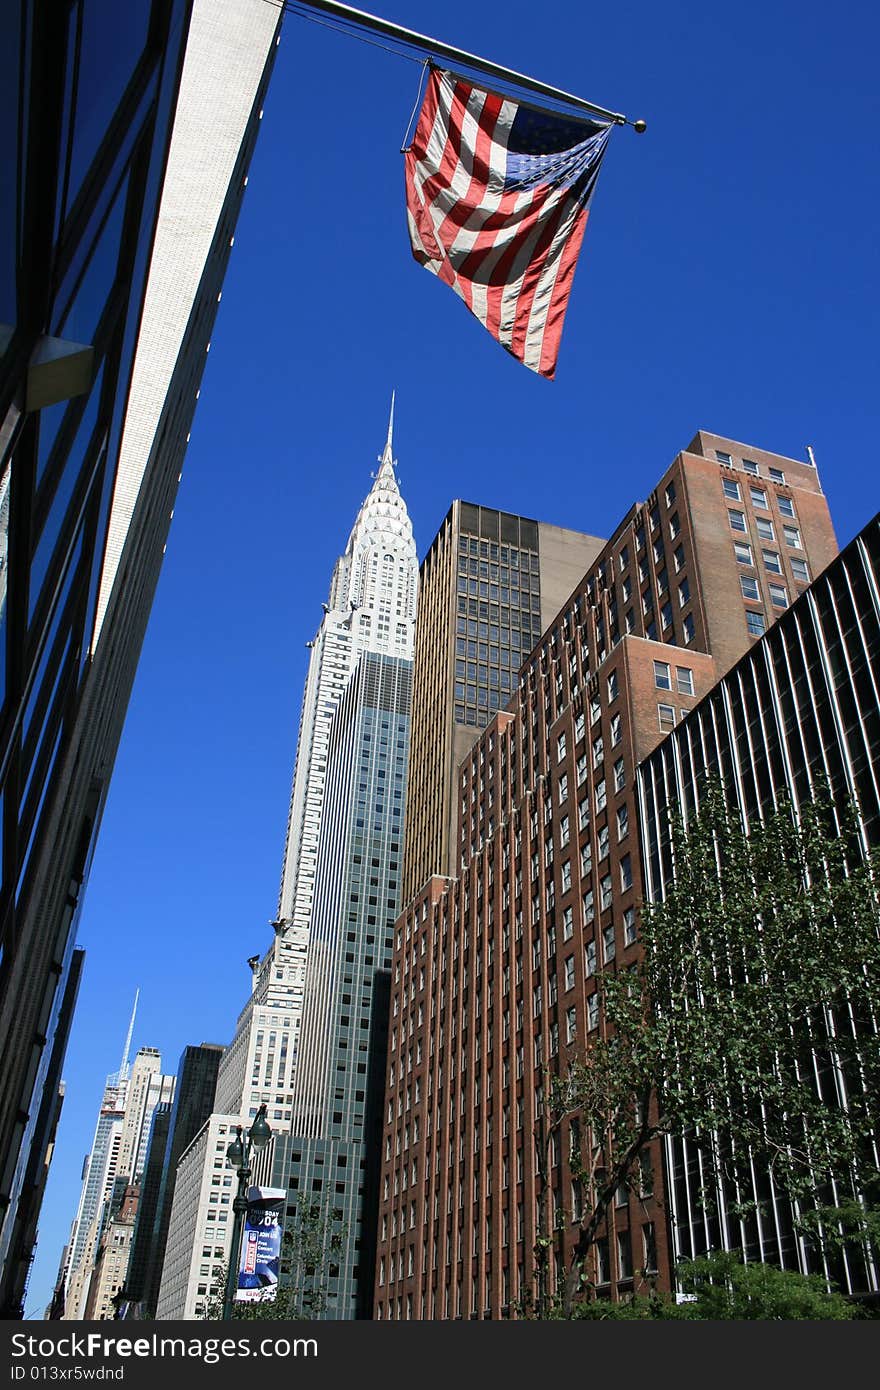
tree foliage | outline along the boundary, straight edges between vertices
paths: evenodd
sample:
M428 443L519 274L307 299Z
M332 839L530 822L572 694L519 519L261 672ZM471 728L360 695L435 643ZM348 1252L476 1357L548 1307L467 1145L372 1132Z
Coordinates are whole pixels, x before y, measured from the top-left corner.
M571 1167L583 1190L583 1208L562 1301L568 1314L588 1283L588 1259L620 1184L644 1191L643 1156L658 1135L686 1135L703 1149L704 1165L714 1176L714 1189L700 1194L707 1206L717 1199L718 1182L740 1215L754 1207L750 1163L769 1174L815 1239L873 1238L864 1198L878 1178L872 1145L877 1133L880 1059L876 1021L880 1015L880 950L877 863L862 853L856 809L836 809L824 794L795 813L785 804L748 834L718 787L709 787L687 828L678 820L671 833L674 876L663 902L643 908L639 966L600 976L603 1022L599 1038L559 1076L547 1078L538 1149L556 1141L565 1120L577 1119L583 1139Z
M679 1285L685 1301L678 1302L672 1295L653 1292L649 1295L615 1303L599 1300L577 1304L573 1315L577 1318L627 1320L669 1319L686 1320L848 1320L856 1316L856 1310L838 1291L829 1291L820 1277L782 1270L770 1265L758 1263L743 1264L734 1254L719 1252L680 1264L677 1271Z

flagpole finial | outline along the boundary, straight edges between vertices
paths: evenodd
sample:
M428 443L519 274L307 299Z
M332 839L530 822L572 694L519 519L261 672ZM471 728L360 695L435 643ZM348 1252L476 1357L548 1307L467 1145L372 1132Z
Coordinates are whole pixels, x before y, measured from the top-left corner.
M643 119L639 119L633 122L633 127L636 133L644 133L647 128L647 122Z

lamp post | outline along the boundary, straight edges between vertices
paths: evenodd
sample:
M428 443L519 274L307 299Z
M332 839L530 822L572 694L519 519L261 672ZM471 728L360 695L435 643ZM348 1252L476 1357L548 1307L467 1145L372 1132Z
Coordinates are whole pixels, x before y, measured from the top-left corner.
M248 1131L243 1137L241 1125L236 1127L236 1138L227 1148L227 1162L238 1174L237 1193L233 1201L234 1222L224 1298L223 1319L228 1320L232 1318L233 1302L238 1280L243 1223L247 1208L247 1188L251 1173L250 1163L252 1151L263 1149L271 1137L272 1131L266 1120L266 1107L264 1103L259 1109Z

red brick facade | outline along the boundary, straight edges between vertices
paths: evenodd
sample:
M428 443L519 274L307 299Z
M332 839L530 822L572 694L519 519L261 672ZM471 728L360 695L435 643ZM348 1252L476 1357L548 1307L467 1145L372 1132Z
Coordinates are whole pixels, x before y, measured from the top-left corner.
M548 1282L551 1294L571 1258L579 1199L568 1154L586 1138L568 1124L548 1154L549 1187L541 1179L535 1139L542 1112L542 1078L582 1052L604 1026L596 997L596 971L623 968L637 959L641 863L634 774L637 765L746 649L763 621L766 625L837 553L831 521L813 468L702 433L673 463L647 502L632 509L523 666L516 696L483 732L457 773L459 877L430 879L401 916L396 929L381 1177L375 1316L432 1319L512 1316L538 1295L535 1244L539 1230L553 1226ZM612 1299L650 1283L666 1289L671 1283L660 1152L652 1156L653 1192L621 1192L586 1273Z

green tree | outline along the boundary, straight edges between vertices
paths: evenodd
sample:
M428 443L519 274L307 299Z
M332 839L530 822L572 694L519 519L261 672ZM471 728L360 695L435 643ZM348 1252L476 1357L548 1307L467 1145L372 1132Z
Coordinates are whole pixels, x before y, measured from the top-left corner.
M853 1305L838 1292L828 1290L819 1275L806 1276L760 1263L743 1264L736 1254L716 1252L693 1261L683 1262L677 1269L678 1282L686 1300L678 1303L673 1296L657 1293L614 1303L604 1300L577 1303L572 1315L578 1318L626 1320L666 1319L747 1320L848 1320L857 1315Z
M763 1168L802 1214L803 1229L819 1241L876 1236L864 1199L878 1179L873 1153L880 1093L880 1046L874 1021L880 1016L880 950L877 864L862 853L855 807L835 809L827 795L801 807L796 817L786 805L747 833L717 786L706 789L698 816L672 829L674 879L662 903L642 909L640 966L599 977L603 1020L598 1039L559 1076L547 1076L536 1142L545 1155L558 1142L565 1121L577 1120L578 1148L571 1167L582 1192L582 1208L561 1302L566 1316L590 1284L590 1259L619 1185L644 1192L646 1158L652 1141L666 1134L689 1135L741 1215L754 1208L748 1164ZM553 1221L547 1213L539 1237L552 1244ZM707 1207L716 1199L712 1185L701 1196Z
M339 1257L344 1247L346 1226L317 1203L298 1209L295 1217L288 1219L282 1234L280 1279L274 1300L233 1303L233 1316L240 1320L316 1320L322 1317L326 1304L329 1280L336 1271ZM228 1264L214 1266L214 1283L218 1291L207 1302L204 1315L205 1320L222 1319Z

